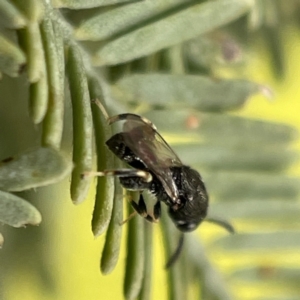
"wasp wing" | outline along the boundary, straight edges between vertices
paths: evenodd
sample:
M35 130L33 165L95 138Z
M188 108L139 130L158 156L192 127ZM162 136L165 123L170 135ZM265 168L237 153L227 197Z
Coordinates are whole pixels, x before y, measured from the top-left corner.
M149 121L137 115L131 114L123 114L125 115L120 115L116 118L112 117L110 120L111 123L121 120L125 120L122 131L127 133L124 137L127 145L135 155L139 157L142 161L158 178L161 182L168 196L175 201L178 199L178 191L171 172L170 167L175 166L182 166L182 163L175 153L163 138L157 131L154 125Z

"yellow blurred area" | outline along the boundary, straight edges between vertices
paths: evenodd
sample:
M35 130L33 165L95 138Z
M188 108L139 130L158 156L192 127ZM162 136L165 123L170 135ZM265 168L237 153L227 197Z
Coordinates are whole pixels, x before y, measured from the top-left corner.
M104 241L104 236L94 239L91 229L91 222L93 207L93 190L89 199L79 206L74 206L69 198L68 190L58 191L59 201L53 201L51 205L59 205L54 216L48 216L44 212L44 221L40 226L50 223L53 230L51 237L53 246L49 254L51 270L56 282L56 294L46 294L38 283L37 275L29 273L21 268L18 276L24 280L19 280L16 286L16 277L8 277L4 279L4 284L9 287L4 299L11 300L59 299L66 300L91 300L122 299L125 253L125 247L126 225L123 226L122 252L117 267L112 274L105 276L100 274L100 259ZM270 101L261 95L253 96L239 115L284 123L294 126L300 131L300 88L299 84L300 64L300 42L299 33L290 29L285 32L284 39L287 66L285 78L281 81L277 81L272 77L268 61L264 60L267 56L266 49L257 47L257 51L250 53L248 68L246 73L248 78L271 87L274 92L274 100ZM290 251L267 253L228 253L216 250L212 251L208 244L217 237L228 234L221 229L209 224L203 224L197 233L202 239L210 259L219 268L221 273L226 274L238 266L246 266L270 264L275 265L296 266L300 267L300 254ZM155 225L154 236L155 247L154 252L153 299L167 299L167 283L164 268L165 259L163 255L162 240L159 229L159 225ZM247 286L243 283L237 283L230 287L237 298L246 300L264 294L267 287L263 284L255 286ZM241 223L237 220L236 225L239 232L246 232L251 229L251 225ZM300 175L300 162L291 168L290 174ZM282 292L282 287L272 287L273 291ZM300 151L300 140L293 146Z

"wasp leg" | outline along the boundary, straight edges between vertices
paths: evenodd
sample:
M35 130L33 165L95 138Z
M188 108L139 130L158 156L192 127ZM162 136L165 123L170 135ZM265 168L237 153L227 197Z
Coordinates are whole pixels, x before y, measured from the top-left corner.
M160 201L157 201L155 205L154 204L153 212L154 218L156 222L160 219L161 215L161 208Z
M84 178L92 176L108 176L127 177L136 177L141 178L146 182L151 182L153 178L152 179L152 175L148 172L140 170L132 169L118 169L116 170L105 170L101 172L91 172L93 171L83 173L82 176Z
M152 216L148 214L146 205L142 194L140 194L139 202L137 204L135 201L131 200L130 203L137 213L143 217L148 221L154 223L158 222L159 219L161 214L161 209L159 200L154 206L153 215L154 216Z

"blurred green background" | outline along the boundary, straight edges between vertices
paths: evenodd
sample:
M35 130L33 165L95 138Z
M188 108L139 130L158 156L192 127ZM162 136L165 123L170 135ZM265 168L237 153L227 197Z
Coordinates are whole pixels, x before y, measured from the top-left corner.
M32 24L39 24L43 37L44 19L50 18L55 34L60 26L66 31L63 34L64 56L71 66L66 67L66 77L63 89L65 95L61 150L71 162L72 150L72 116L76 123L82 116L77 116L72 95L77 72L81 75L85 72L72 69L70 49L81 45L79 52L88 78L95 76L100 82L103 98L111 114L122 111L132 111L151 118L168 142L175 148L184 163L193 164L202 174L211 196L211 213L231 221L238 232L231 236L221 228L204 222L190 238L175 272L181 272L185 299L300 299L299 162L300 141L293 129L300 130L300 53L299 11L300 1L241 1L250 7L200 35L185 40L179 31L180 40L160 48L154 49L158 43L150 32L147 40L154 39L144 54L135 31L155 24L163 30L176 23L175 19L166 24L158 23L197 5L219 2L218 1L154 1L155 5L164 4L165 10L151 12L150 6L133 9L139 2L130 4L132 9L124 14L116 9L126 7L126 4L93 8L93 5L85 7L83 1L55 1L42 7L32 0L26 9L20 0L0 2L1 36L20 46L27 60L18 64L26 71L16 72L15 65L11 68L5 43L0 46L0 66L3 74L0 82L0 160L45 145L45 124L33 124L33 81L30 79L30 64L34 65L35 55L30 58L30 30L26 31ZM104 233L96 239L91 228L95 205L96 179L93 179L86 200L79 205L74 205L70 197L70 178L45 187L39 187L14 193L32 203L40 211L43 220L39 226L13 228L3 223L0 230L5 240L0 252L0 299L123 299L124 270L131 261L126 259L128 223L122 227L121 251L117 266L109 276L100 273L101 253L107 241ZM157 95L152 96L152 89L139 91L141 94L137 97L126 80L132 75L142 78L142 75L160 74L191 76L202 76L217 84L225 79L237 80L240 78L259 84L236 106L228 109L201 108L185 99L165 104L156 103ZM161 224L147 224L143 232L153 231L153 253L144 261L153 260L153 268L145 266L144 275L153 269L150 296L139 295L139 299L175 299L169 291L177 289L170 283L169 271L163 270L168 254L165 253L165 237L161 231ZM100 15L98 22L112 18L124 20L124 23L115 22L115 32L103 21L103 36L97 37L101 29L84 26ZM5 9L8 2L20 11L27 22L17 26ZM234 125L232 116L268 122L253 128L251 121ZM188 123L196 115L196 127L199 126L199 136L193 131L193 124L181 125L182 112ZM121 55L112 43L125 35ZM235 59L220 55L220 50L224 46ZM128 51L128 59L125 45L133 38L134 50ZM191 95L197 100L197 88L187 84ZM112 63L108 54L106 62L103 57L109 52L118 58ZM107 132L100 136L100 143L104 144ZM236 160L231 165L227 150ZM227 1L226 5L238 6L235 1ZM109 51L98 53L97 50L111 47ZM141 12L149 8L149 15L143 16ZM159 81L154 81L152 88L155 91ZM210 20L216 18L212 7ZM219 128L219 121L229 116ZM95 157L91 168L96 169ZM193 242L202 241L193 248ZM135 283L139 292L141 283ZM51 70L46 72L49 81ZM94 1L84 1L87 6ZM177 235L172 236L176 245ZM53 13L52 5L59 14ZM42 41L46 50L47 41Z

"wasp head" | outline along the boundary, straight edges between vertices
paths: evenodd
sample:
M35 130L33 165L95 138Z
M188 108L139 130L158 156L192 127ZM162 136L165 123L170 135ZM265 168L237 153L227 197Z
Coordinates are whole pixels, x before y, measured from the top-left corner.
M181 166L183 167L178 167L173 171L179 195L179 204L169 205L169 215L175 224L178 229L183 232L187 232L195 230L202 221L206 217L208 205L208 195L205 188L204 184L199 173L196 171L186 166Z

